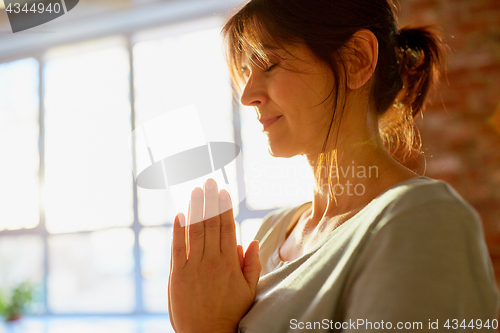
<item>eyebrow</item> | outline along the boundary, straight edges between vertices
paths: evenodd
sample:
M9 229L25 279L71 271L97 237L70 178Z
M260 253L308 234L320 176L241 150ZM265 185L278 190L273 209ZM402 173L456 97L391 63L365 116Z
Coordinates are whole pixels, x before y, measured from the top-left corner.
M272 51L281 51L285 53L287 53L287 51L280 47L267 44L265 44L262 46L262 50L265 54L267 50ZM258 53L254 52L253 51L252 56L250 59L254 58L258 55L256 54Z
M289 53L286 50L281 47L269 44L266 44L262 45L262 51L266 54L266 50L275 51L281 51L285 53ZM242 57L241 66L242 69L247 68L249 67L245 64L248 62L253 63L255 62L251 59L258 59L257 55L258 55L254 50L251 57L250 58L246 57Z

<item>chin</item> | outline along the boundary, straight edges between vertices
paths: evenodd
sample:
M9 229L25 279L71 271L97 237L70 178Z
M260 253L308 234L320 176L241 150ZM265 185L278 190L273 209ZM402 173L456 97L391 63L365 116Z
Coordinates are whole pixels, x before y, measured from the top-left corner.
M290 150L290 146L283 147L277 144L272 144L270 139L269 141L268 148L268 152L271 156L275 157L288 158L294 157L300 153ZM280 142L284 144L286 142Z

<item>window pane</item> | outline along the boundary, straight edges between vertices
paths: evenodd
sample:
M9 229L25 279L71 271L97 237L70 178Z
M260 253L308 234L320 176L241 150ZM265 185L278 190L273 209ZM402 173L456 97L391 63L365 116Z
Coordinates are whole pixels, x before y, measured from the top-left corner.
M90 51L81 46L75 46L75 53L67 48L63 56L56 57L48 61L45 70L46 94L46 114L45 118L46 130L46 156L44 196L45 200L47 229L52 233L68 232L82 230L94 230L114 226L129 226L133 221L133 210L132 179L127 147L127 138L131 129L129 91L129 66L126 48L119 46L106 47L89 44Z
M110 317L98 318L73 318L57 318L52 320L48 320L46 324L47 328L43 333L91 333L135 333L140 332L138 329L138 324L136 321L125 318L114 318Z
M174 331L169 320L157 319L153 319L145 321L141 324L142 331L139 332L146 333L174 333Z
M235 223L235 229L237 240L237 244L241 245L242 244L242 240L241 229L240 223L236 222L238 223Z
M240 229L241 229L241 245L242 245L245 252L247 248L251 241L253 240L263 221L262 219L247 219L243 221L242 221Z
M145 122L172 110L195 104L200 116L206 142L222 141L227 142L234 142L234 131L232 121L232 94L225 62L222 52L220 33L220 28L216 28L184 34L158 40L139 42L134 47L134 73L136 93L136 129ZM172 202L163 190L149 190L138 187L139 220L142 224L150 226L162 224L172 220L181 207L171 207ZM234 216L238 213L238 202L236 180L236 164L234 160L225 168L233 197L234 209ZM219 169L212 174L222 176ZM207 174L206 178L213 176ZM220 189L224 184L219 184Z
M270 155L267 136L262 130L262 125L258 122L256 112L253 108L241 106L242 141L243 149L247 206L253 209L269 209L292 205L297 205L312 200L313 188L313 182L312 173L305 157L300 155L289 158L277 158Z
M50 262L48 284L48 300L50 308L56 313L97 313L101 312L112 313L125 313L132 312L135 307L134 276L133 277L134 263L133 255L134 235L131 229L121 228L123 229L113 229L85 234L57 235L49 237L49 248Z
M141 231L139 239L141 250L141 262L142 266L141 271L143 278L144 307L147 312L162 312L166 313L168 309L167 296L167 285L169 273L170 256L172 235L172 228L157 227L159 228L146 228Z
M35 59L29 58L0 65L0 155L2 159L0 166L0 230L7 229L13 229L32 228L37 226L39 222L39 183L38 179L39 163L38 141L39 131L38 121L39 97L39 65Z
M21 236L4 236L0 237L0 289L8 293L22 282L28 282L34 286L34 300L30 307L31 312L39 312L43 311L42 289L43 273L43 243L41 237L34 235L25 235Z

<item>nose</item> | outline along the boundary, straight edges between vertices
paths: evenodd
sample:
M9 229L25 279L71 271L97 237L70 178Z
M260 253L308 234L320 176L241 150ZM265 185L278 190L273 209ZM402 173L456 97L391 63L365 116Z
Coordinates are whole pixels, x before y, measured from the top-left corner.
M262 83L255 79L253 73L248 80L246 84L243 89L240 99L241 104L247 106L259 106L266 102L267 96L265 92L265 88Z

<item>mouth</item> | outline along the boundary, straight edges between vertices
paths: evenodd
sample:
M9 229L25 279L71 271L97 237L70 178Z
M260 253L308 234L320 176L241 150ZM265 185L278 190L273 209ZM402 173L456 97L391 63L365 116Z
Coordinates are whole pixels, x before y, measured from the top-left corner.
M265 131L277 121L282 117L281 115L279 116L274 116L264 117L258 120L262 123L263 127L264 132Z

